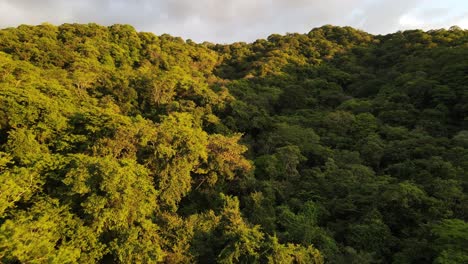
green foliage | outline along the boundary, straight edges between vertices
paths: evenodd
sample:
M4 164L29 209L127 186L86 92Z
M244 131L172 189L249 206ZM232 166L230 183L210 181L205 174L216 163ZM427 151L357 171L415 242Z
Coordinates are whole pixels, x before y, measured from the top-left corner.
M88 227L84 226L82 221L69 212L68 208L63 206L59 206L57 200L38 199L29 210L15 213L12 218L5 221L2 225L0 231L0 248L3 253L0 256L4 262L13 262L17 261L35 263L74 263L83 261L92 263L100 259L105 251L103 246L94 232Z
M458 219L445 219L439 223L434 225L431 230L435 237L432 247L438 252L438 255L434 261L434 263L462 263L468 261L468 254L467 250L468 244L468 225L465 221Z
M267 240L268 249L267 253L268 255L267 259L268 259L267 263L271 264L290 263L296 263L301 264L310 263L319 264L324 263L323 258L320 254L318 250L314 248L310 245L306 248L307 247L302 247L295 244L289 243L286 245L280 244L277 237L270 237L268 242Z
M348 27L322 26L304 34L272 35L254 42L225 45L207 43L199 44L176 37L138 32L130 25L65 24L60 26L43 25L0 29L0 263L405 263L467 263L468 179L468 126L467 31L456 27L445 30L414 30L376 36Z

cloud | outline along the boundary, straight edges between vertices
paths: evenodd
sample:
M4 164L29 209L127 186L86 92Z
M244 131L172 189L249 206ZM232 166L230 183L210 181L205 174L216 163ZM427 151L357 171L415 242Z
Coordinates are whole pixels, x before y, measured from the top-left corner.
M142 31L149 31L158 34L167 33L199 41L227 42L240 41L252 41L258 38L264 38L273 33L306 32L315 27L327 24L354 26L373 33L386 33L409 27L424 27L428 25L450 26L446 23L460 22L466 25L467 15L450 13L450 7L426 8L427 2L420 0L232 0L163 0L156 1L141 0L0 0L0 27L16 26L20 24L38 24L45 22L56 24L67 23L86 23L93 22L105 25L120 23L130 24ZM436 24L434 17L441 18Z
M426 30L442 28L451 27L449 26L455 25L459 26L463 28L468 28L468 12L463 13L459 14L454 14L451 10L444 8L435 8L431 9L423 10L418 10L414 12L410 12L400 17L399 22L402 29L418 28L421 29Z
M361 26L362 28L371 33L377 34L380 33L386 33L393 32L398 30L400 25L399 21L402 16L418 7L418 5L423 1L419 0L402 0L384 1L373 1L366 6L363 11L363 22Z

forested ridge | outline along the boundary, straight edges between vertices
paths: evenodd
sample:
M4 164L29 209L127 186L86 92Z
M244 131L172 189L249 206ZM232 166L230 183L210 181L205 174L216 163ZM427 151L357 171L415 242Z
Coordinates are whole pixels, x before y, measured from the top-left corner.
M431 31L411 30L385 35L373 35L348 27L322 26L304 34L272 35L254 42L229 44L197 43L168 35L139 32L129 25L65 24L59 26L43 25L0 29L0 263L401 263L468 263L468 31L455 27Z

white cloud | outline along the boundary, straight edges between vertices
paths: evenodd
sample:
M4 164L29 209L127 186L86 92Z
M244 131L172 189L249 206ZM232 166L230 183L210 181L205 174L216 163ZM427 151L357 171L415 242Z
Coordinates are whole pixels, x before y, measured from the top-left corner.
M454 25L457 25L461 27L466 29L467 27L468 29L468 17L467 17L456 21Z
M408 14L404 14L406 15L401 16L399 20L399 24L405 28L418 28L424 25L424 21L421 20L416 17L412 16Z
M199 41L229 42L236 41L252 41L258 38L264 38L273 33L298 32L306 32L315 27L327 24L354 26L373 33L387 33L410 27L449 26L459 22L461 26L466 26L468 17L446 11L457 7L449 6L440 6L442 1L436 1L440 11L422 12L430 8L427 1L421 0L232 0L58 0L0 0L0 27L15 26L21 24L39 24L43 22L58 24L69 22L86 23L93 22L105 25L120 23L130 24L142 31L150 31L158 34L167 33Z
M446 28L451 26L456 25L463 28L468 28L468 10L463 13L464 10L452 10L448 8L426 8L422 9L414 10L405 14L400 17L399 22L401 29L419 28L425 30L442 28Z

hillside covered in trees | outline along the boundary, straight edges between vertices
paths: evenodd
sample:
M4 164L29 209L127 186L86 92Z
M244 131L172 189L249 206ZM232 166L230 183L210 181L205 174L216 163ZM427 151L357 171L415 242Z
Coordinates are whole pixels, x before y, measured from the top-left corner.
M139 32L129 25L66 24L59 26L43 25L0 29L0 263L426 263L468 263L468 31L455 27L429 31L414 30L376 36L348 27L322 26L304 34L273 35L251 43L218 44L193 42L176 37Z

